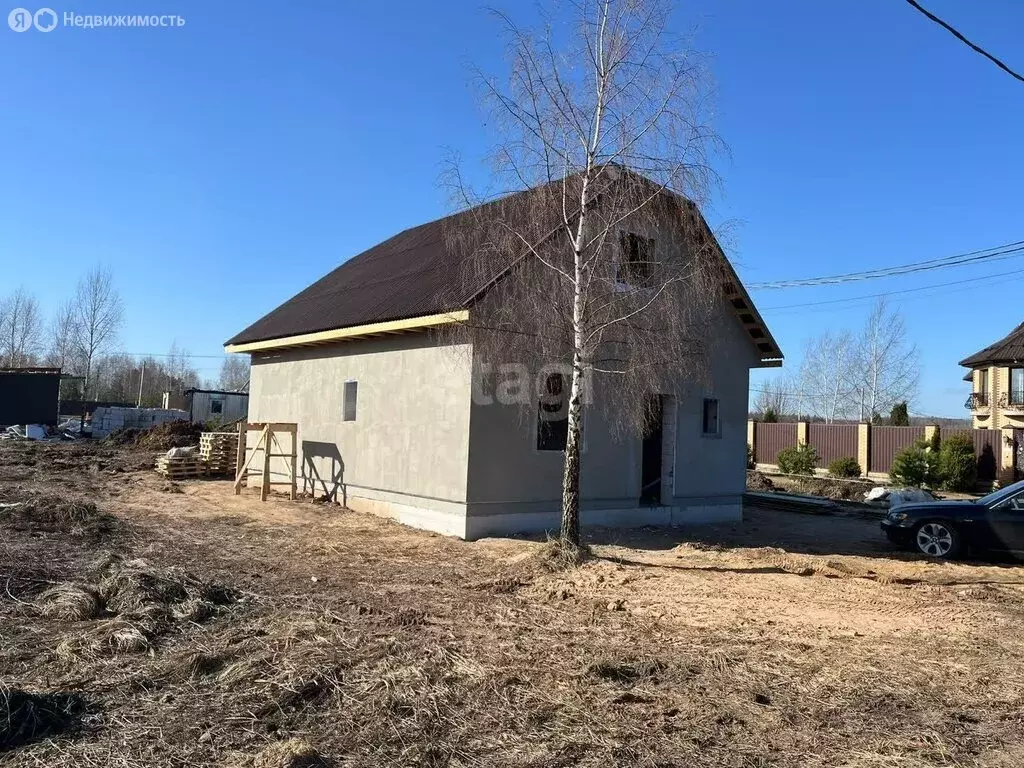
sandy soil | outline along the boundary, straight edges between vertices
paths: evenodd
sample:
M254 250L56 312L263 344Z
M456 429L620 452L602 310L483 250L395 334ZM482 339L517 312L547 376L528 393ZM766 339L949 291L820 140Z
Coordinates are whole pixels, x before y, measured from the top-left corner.
M576 570L550 572L537 557L538 541L499 539L465 543L325 505L233 495L229 481L170 483L137 468L146 458L97 447L0 445L0 503L59 493L91 500L118 521L113 531L44 530L0 522L6 597L0 598L0 679L7 690L76 697L80 709L59 726L0 751L0 765L234 765L805 766L969 766L1024 765L1023 574L1014 563L932 563L890 548L873 518L795 514L748 508L742 524L676 530L588 531L595 558ZM91 560L111 551L234 589L234 601L205 618L176 621L149 632L145 650L69 654L68 644L117 616L64 621L39 614L42 590L55 583L88 584Z

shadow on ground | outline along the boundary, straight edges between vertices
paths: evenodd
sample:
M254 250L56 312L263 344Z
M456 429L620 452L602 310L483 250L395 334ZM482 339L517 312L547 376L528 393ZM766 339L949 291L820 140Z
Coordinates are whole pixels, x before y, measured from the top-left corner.
M880 529L881 516L841 512L814 514L769 509L747 504L744 508L744 519L740 522L670 528L649 527L634 529L584 528L587 544L618 546L641 550L670 550L684 543L699 549L718 550L776 548L790 553L822 557L837 555L887 558L908 562L936 562L910 551L902 550L889 542ZM1021 563L1008 556L993 555L983 560L960 560L959 564L1016 567Z

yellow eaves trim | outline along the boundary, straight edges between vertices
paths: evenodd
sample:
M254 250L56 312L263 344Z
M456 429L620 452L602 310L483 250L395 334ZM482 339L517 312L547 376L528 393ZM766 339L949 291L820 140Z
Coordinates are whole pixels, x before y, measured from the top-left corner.
M419 330L442 325L464 322L469 318L469 310L458 310L452 312L356 326L246 343L224 345L225 351L231 353L245 353L299 346L314 345L386 334L393 334Z

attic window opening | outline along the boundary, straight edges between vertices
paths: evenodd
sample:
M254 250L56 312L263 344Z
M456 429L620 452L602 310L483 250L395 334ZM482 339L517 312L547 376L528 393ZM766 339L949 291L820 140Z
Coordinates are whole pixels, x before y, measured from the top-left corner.
M637 234L623 231L620 235L620 258L616 270L616 284L632 286L642 286L647 284L651 279L655 245L654 239L641 236Z

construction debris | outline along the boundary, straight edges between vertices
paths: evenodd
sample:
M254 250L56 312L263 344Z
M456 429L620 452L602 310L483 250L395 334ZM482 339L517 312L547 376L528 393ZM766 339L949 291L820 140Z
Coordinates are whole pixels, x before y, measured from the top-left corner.
M936 501L937 497L928 490L919 488L907 488L880 487L869 490L864 496L866 502L880 506L887 506L891 509L905 504Z
M189 413L183 410L171 409L116 407L98 407L93 411L92 422L93 436L98 438L105 437L120 430L126 429L147 430L167 422L184 421L189 421Z
M25 440L51 440L76 439L79 435L71 433L60 427L55 428L37 424L28 424L26 425L12 425L4 429L0 428L0 439L6 440L10 439Z
M121 446L130 446L143 450L166 451L171 448L197 445L199 438L202 433L202 427L187 421L169 421L148 429L124 428L110 434L104 441Z

